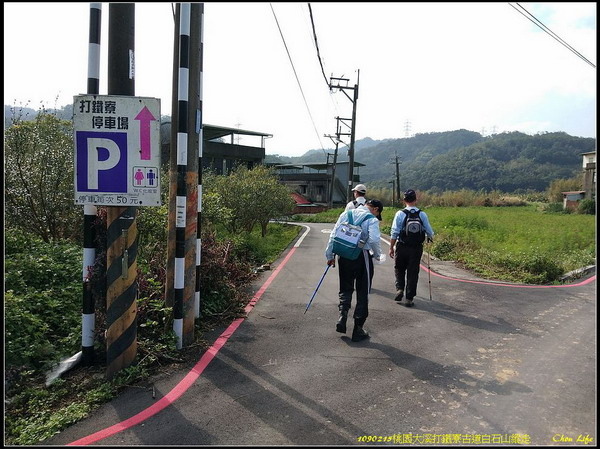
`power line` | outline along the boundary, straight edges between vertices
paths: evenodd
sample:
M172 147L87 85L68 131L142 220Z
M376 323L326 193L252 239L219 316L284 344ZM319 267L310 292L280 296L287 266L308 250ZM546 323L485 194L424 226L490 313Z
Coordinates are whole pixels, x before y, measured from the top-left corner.
M332 93L331 87L327 78L324 68L318 44L317 36L316 31L312 9L310 3L307 3L309 10L315 47L317 52L317 56L321 69L324 78L327 85L328 90ZM333 105L333 106L339 116L339 108L337 103L334 99L332 95L330 95L330 99Z
M304 101L309 115L323 152L325 152L323 145L320 139L320 135L316 127L316 125L312 115L298 76L290 53L276 15L271 3L270 2L270 6L276 22L278 28L289 59L296 79L302 95Z
M312 8L309 2L308 5L310 16L312 27L315 44L317 53L317 55L321 68L323 76L328 87L329 89L329 81L325 73L322 61L320 54L317 38L315 26L313 18Z
M593 67L596 68L596 66L570 45L553 32L534 16L518 3L516 3L518 7L525 11L526 15L509 2L509 5L537 26L575 54L580 58Z

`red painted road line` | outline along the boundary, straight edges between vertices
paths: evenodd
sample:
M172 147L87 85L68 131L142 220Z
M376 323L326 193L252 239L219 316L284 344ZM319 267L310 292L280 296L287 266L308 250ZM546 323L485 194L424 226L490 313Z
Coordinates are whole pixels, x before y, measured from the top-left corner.
M98 432L68 444L68 446L81 445L88 445L96 442L134 426L140 423L161 411L173 403L187 391L238 328L245 318L238 318L231 323L223 333L219 336L215 342L203 355L199 361L185 377L168 393L153 405L142 411L130 418ZM289 260L297 248L293 247L281 263L275 270L254 296L245 309L246 315L250 312L279 273Z
M501 283L497 282L481 281L466 280L447 276L440 274L428 269L425 265L420 265L425 272L429 272L435 276L449 280L461 282L478 284L498 286L504 287L523 288L555 288L576 287L585 285L592 282L596 280L596 274L587 279L583 281L576 284L548 285L537 285L517 284Z

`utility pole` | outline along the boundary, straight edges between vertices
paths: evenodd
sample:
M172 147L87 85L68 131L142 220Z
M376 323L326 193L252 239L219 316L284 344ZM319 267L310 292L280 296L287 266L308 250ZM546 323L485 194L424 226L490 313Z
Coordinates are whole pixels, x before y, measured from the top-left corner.
M351 123L352 123L350 136L351 136L349 151L348 152L349 160L347 194L347 202L351 201L352 197L352 190L354 179L354 146L355 140L356 118L356 112L358 96L359 76L361 71L358 71L357 80L356 84L352 87L346 86L349 79L330 77L330 82L329 84L330 90L336 89L340 89L352 103L353 107ZM353 97L349 96L346 90L353 90ZM340 82L345 82L346 85L341 85ZM340 119L344 121L349 119Z
M331 209L333 206L333 194L335 186L335 175L337 160L338 150L339 144L339 140L337 137L334 141L333 136L329 135L325 135L324 137L329 137L335 144L335 149L333 157L332 169L331 176L331 180L328 192L328 207ZM329 152L328 154L327 165L329 165Z
M400 199L400 192L399 173L399 168L400 162L396 152L395 158L396 176L396 181L395 185L396 189L396 199L397 197L399 201Z
M200 75L202 62L201 47L201 33L203 10L203 3L178 3L176 7L175 46L173 70L174 76L171 139L171 163L169 205L167 263L167 280L165 288L166 304L173 307L173 330L177 337L177 350L193 343L195 319L200 313L200 296L198 280L201 245L199 239L201 187L200 181L201 165L200 155L201 137L201 82Z
M119 371L131 365L137 353L137 261L136 257L138 240L137 221L137 206L124 207L108 206L107 211L107 330L106 334L107 356L107 378L111 379ZM135 3L111 3L109 6L108 95L135 96L134 68L135 18Z
M400 159L397 154L397 152L396 151L394 161L391 162L395 164L395 179L394 188L396 193L396 197L400 203L400 190L399 175L399 171Z
M335 149L333 163L332 167L331 182L331 186L328 197L329 199L328 204L329 208L333 208L333 194L335 187L335 175L337 162L337 158L339 147L339 143L343 143L340 138L341 135L352 135L349 133L341 133L340 128L340 123L343 123L343 120L350 120L348 119L342 119L338 116L336 119L336 132L335 136L327 135L323 137L329 137L335 144Z
M82 356L81 361L84 366L92 365L94 361L95 319L95 305L91 278L93 269L100 269L100 264L96 265L96 232L93 224L97 219L97 209L95 205L84 205L83 240L84 245L83 262L83 292L82 315ZM99 94L100 70L101 21L102 3L90 3L90 10L88 68L87 94Z

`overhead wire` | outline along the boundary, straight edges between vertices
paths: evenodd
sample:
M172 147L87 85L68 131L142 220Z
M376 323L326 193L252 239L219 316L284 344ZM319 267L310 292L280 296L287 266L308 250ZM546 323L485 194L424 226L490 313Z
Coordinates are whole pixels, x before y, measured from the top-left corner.
M290 53L286 42L280 25L275 12L271 3L270 2L270 6L278 28L290 62L296 79L302 95L305 104L309 115L323 152L326 152L320 138L320 135L318 131L309 106L296 70Z
M310 21L311 19L312 32L314 40L315 48L317 53L317 57L321 68L321 71L325 80L327 86L330 92L332 91L331 86L327 77L325 73L323 62L321 57L318 42L316 30L311 4L307 3L309 9ZM332 95L330 95L330 99L339 117L339 110L338 103L334 99Z
M518 12L544 31L576 55L581 59L593 67L595 68L597 67L584 56L561 38L552 31L522 6L518 3L516 3L518 7L522 9L526 14L520 11L515 6L510 3L507 3L512 7Z
M323 63L320 54L317 37L316 32L313 15L312 9L310 3L308 3L308 5L310 16L313 33L315 46L316 47L317 57L319 61L322 73L328 88L330 88L330 85L324 70Z

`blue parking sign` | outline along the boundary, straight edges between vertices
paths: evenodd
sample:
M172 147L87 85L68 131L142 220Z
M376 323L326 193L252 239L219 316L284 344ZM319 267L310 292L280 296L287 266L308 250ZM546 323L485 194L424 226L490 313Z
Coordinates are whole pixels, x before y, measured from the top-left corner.
M84 131L76 132L76 148L78 164L76 173L77 185L76 190L80 192L127 193L128 189L127 180L127 133L115 133Z
M160 146L160 100L155 98L105 95L80 95L74 97L73 119L74 131L74 160L75 170L74 181L75 203L83 205L87 204L113 206L160 206L161 177Z

